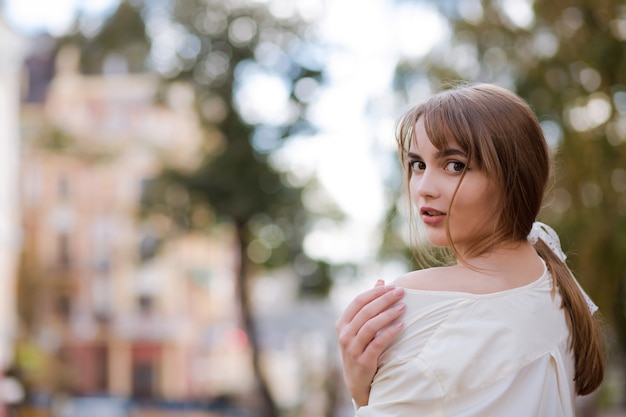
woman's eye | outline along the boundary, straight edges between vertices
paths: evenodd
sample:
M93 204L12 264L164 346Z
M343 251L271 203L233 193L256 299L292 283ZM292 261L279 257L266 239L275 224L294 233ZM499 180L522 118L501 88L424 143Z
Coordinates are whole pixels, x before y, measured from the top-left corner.
M409 164L411 170L414 171L420 171L425 169L426 167L425 163L422 161L411 161Z
M451 162L449 162L446 167L447 170L454 173L459 173L463 172L465 168L465 164L461 162L455 161Z

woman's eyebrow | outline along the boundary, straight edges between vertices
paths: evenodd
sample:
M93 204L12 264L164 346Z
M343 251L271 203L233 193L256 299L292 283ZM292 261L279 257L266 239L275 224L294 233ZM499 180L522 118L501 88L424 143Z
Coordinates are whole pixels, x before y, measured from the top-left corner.
M459 156L467 158L467 154L461 150L453 148L447 148L449 149L442 150L435 153L434 158L439 159L451 156ZM407 156L412 159L422 159L420 155L413 152L407 152Z
M460 156L466 158L467 158L467 154L461 150L453 148L449 148L444 150L439 151L435 154L435 158L438 159L451 156Z

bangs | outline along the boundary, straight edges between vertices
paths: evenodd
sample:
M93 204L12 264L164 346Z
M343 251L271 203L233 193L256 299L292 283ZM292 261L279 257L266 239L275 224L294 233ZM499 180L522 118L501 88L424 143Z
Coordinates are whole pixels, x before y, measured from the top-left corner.
M397 133L397 141L402 155L406 155L410 148L411 143L414 139L414 134L415 126L420 118L423 118L426 132L430 141L437 150L445 150L449 148L448 144L450 140L457 143L467 152L467 146L460 141L458 136L455 132L454 127L450 127L450 121L446 114L450 114L438 106L433 106L430 101L414 108L404 114L399 123Z
M428 106L424 112L424 127L430 141L439 151L443 151L449 148L451 143L457 144L466 154L470 155L470 149L468 137L462 129L461 123L459 123L460 113L458 109L453 110L447 109L442 105L438 106Z

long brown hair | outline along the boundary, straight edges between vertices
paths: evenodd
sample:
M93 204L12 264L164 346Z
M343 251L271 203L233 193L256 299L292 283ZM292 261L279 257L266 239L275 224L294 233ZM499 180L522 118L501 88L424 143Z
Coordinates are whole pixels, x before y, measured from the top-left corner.
M472 246L472 252L463 255L469 257L480 256L503 242L520 242L526 239L540 210L550 173L550 153L540 125L533 111L524 100L506 89L491 84L460 85L435 95L426 102L407 111L398 123L397 136L399 154L408 184L411 174L409 167L408 153L416 123L421 118L430 141L438 150L445 150L450 140L454 142L467 154L469 161L488 175L493 181L497 190L496 208L493 214L497 220L495 229L488 231L489 239L479 235ZM593 392L602 382L604 374L604 359L599 327L568 268L543 241L539 240L535 245L537 252L545 261L559 289L571 336L570 345L575 357L575 381L577 394L582 395ZM452 242L448 221L446 230L450 247L457 259L463 260ZM451 210L456 190L447 213L452 216ZM457 192L464 177L464 172L457 186Z

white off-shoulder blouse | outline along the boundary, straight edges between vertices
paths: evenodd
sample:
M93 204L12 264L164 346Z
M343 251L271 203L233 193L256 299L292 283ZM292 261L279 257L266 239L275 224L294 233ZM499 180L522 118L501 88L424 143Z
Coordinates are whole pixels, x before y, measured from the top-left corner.
M406 290L404 299L407 309L403 317L405 327L381 357L381 365L373 381L368 405L359 408L356 415L364 417L574 417L574 359L569 349L569 331L558 290L553 291L553 279L545 268L543 275L531 284L506 291L488 294L477 294L443 291Z

